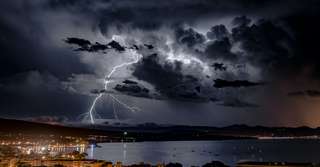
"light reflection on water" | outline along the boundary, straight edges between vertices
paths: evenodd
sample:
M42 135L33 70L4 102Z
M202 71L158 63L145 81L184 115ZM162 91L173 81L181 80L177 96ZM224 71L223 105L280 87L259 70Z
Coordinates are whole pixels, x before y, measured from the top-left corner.
M60 153L69 153L75 151L82 153L86 151L86 146L85 144L73 145L72 146L68 145L50 145L42 144L44 145L38 144L40 145L27 145L17 146L18 149L20 149L22 153L30 154L33 153L42 154L49 153L52 155L56 155Z
M102 147L90 147L87 152L90 158L100 159L115 162L120 161L126 164L140 163L141 162L156 164L158 163L179 162L186 166L190 166L195 165L200 166L207 162L214 160L218 160L233 166L239 161L247 160L256 161L278 161L301 162L320 162L319 156L320 154L320 140L231 140L227 141L179 141L157 142L120 143L102 143L98 145Z
M92 144L88 147L91 147L87 150L89 151L88 156L91 160L92 159L95 157L93 157L94 149L95 146Z

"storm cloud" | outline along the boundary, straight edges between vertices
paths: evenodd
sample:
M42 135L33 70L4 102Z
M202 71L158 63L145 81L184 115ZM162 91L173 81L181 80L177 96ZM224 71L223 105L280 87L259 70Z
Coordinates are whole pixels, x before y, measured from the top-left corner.
M233 99L229 99L218 104L219 105L227 107L238 108L256 108L260 106L257 104L252 103L240 100L240 99L235 98Z
M215 82L213 86L217 88L234 87L247 87L263 85L265 84L262 82L252 82L244 80L235 80L231 81L219 79L217 79L213 81Z
M64 41L69 44L77 45L79 48L76 49L76 51L81 51L96 52L103 51L109 49L113 49L120 52L125 51L125 47L120 45L117 41L112 40L112 41L106 44L101 44L98 42L97 42L93 44L88 40L79 38L71 37L68 38Z
M270 1L247 0L207 1L178 0L168 1L142 0L138 2L130 0L99 0L95 1L79 0L49 0L19 1L0 1L0 45L1 57L0 66L1 116L10 117L34 117L45 116L45 119L58 118L63 114L70 120L87 111L94 97L98 94L112 93L130 103L150 111L148 118L123 112L139 120L176 122L178 118L172 116L180 113L182 122L192 124L192 118L186 110L190 110L194 113L201 113L204 120L198 124L216 124L206 118L216 117L227 122L259 124L264 124L267 118L263 115L277 115L265 108L266 103L276 97L280 91L303 90L289 93L289 97L296 96L319 97L317 83L319 82L320 66L318 54L319 25L315 23L319 18L319 1L313 0L302 2L298 0ZM102 98L98 103L97 112L108 118L112 118L112 110L107 100ZM139 57L137 63L121 68L110 78L105 77L114 67L122 63L131 62L135 57ZM240 108L250 108L262 112L252 112L248 115L228 111ZM180 107L180 101L186 105L196 101L204 104L186 108ZM109 90L104 89L105 78L111 81ZM305 114L298 111L292 111L294 115ZM151 100L157 108L150 109ZM303 124L296 119L297 124Z
M302 96L314 98L312 97L316 98L314 97L320 97L320 91L318 90L306 90L304 91L298 91L290 92L289 91L288 96L295 97L302 97Z

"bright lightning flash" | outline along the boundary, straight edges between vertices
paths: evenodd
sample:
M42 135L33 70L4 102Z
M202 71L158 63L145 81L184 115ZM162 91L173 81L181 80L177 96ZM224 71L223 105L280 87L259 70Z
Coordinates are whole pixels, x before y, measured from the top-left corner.
M112 68L111 72L106 75L104 79L104 88L107 92L110 83L114 82L114 80L111 80L112 75L120 68L134 64L138 62L142 56L134 51L133 52L133 58L134 60L129 62L123 63ZM115 118L118 119L118 116L117 116L115 107L114 103L117 103L127 109L132 112L139 110L139 108L132 106L130 106L117 98L113 95L109 94L107 94L113 101L113 110ZM89 110L89 116L91 124L95 124L94 111L95 106L97 102L105 93L99 93L95 98L93 101L91 106Z

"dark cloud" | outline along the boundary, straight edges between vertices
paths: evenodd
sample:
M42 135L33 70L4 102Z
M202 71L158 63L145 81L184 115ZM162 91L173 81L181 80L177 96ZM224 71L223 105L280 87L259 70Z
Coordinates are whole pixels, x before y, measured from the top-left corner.
M143 45L149 49L153 49L155 47L153 45L149 44L145 44Z
M238 16L240 17L235 17L233 21L232 20L233 25L235 25L241 27L249 26L250 22L251 24L251 19L247 18L247 16Z
M209 102L210 95L208 94L203 94L201 90L202 90L201 86L198 85L199 83L195 81L186 80L186 81L178 85L171 87L167 90L166 91L164 95L165 96L170 100L182 101L191 102Z
M94 89L90 91L92 94L98 94L105 93L108 92L104 89L100 90L98 89Z
M201 87L200 86L196 86L195 89L199 94L201 91Z
M30 36L22 30L12 25L2 22L0 17L0 33L2 34L0 38L0 48L1 52L0 71L0 77L8 77L16 74L21 73L32 70L37 70L43 72L49 71L53 74L62 79L73 73L75 74L82 73L92 73L91 69L84 65L79 59L76 55L63 49L58 47L46 39L44 35L37 31L37 27L34 28L36 32L30 33L34 35L30 37ZM63 59L65 61L60 61Z
M288 96L305 96L305 92L303 91L296 91L294 92L290 92L289 91Z
M282 27L276 25L270 21L263 20L259 20L258 22L253 24L249 26L245 24L242 24L232 29L232 39L236 42L241 42L241 47L244 51L245 56L247 56L248 61L254 65L258 66L263 67L264 70L270 70L284 65L290 61L290 57L294 56L291 52L293 39L291 37Z
M175 30L175 36L178 43L184 44L188 46L189 47L193 47L194 45L203 43L205 41L205 37L201 34L195 31L191 28L185 29L180 27Z
M96 7L99 3L90 4L86 6L79 2L70 4L61 3L55 3L54 7L62 7L70 10L78 9L77 13L87 11L93 8L90 14L98 16L98 22L100 27L104 32L108 31L108 25L115 25L122 31L124 31L128 25L134 29L152 30L156 30L165 25L174 25L184 23L191 24L198 20L209 18L221 18L232 15L246 14L247 15L275 15L277 16L286 15L302 9L308 9L312 3L316 3L315 0L307 4L302 4L297 0L287 0L279 2L274 0L261 2L261 1L232 0L224 1L219 0L205 1L204 0L198 1L183 0L167 1L160 2L152 0L151 1L143 0L138 4L134 1L128 1L126 0L117 2L115 1L105 2L109 5L105 8L100 8ZM145 19L149 17L153 19Z
M181 65L178 61L174 64L167 63L163 64L163 65L159 63L159 57L157 54L153 54L142 58L137 64L133 73L133 76L137 77L137 79L145 81L155 86L155 88L161 92L165 92L171 87L183 83L184 76L181 73ZM159 76L163 76L164 77L159 77Z
M65 40L66 43L75 45L79 47L79 48L76 49L76 51L80 51L95 52L103 51L109 49L113 49L117 51L121 52L125 51L125 47L120 45L117 41L112 40L112 41L106 44L101 44L98 42L96 42L93 44L88 40L80 38L70 37ZM135 49L137 48L136 44L135 47L132 48Z
M320 24L315 23L314 21L320 19L320 13L312 11L317 7L310 7L306 13L306 11L288 16L283 19L286 25L291 29L291 33L294 35L295 41L295 56L291 58L290 65L286 67L289 74L294 75L308 69L308 74L311 79L319 80L320 68L319 57L317 53L319 52L317 42L320 37L320 33L318 33L319 27L320 29ZM313 5L319 5L318 3Z
M130 49L139 50L140 48L136 45L135 44L131 46Z
M89 48L89 47L91 44L92 43L88 40L79 38L71 37L69 38L68 38L64 41L69 44L73 44L77 45L82 48Z
M181 65L178 61L172 64L168 62L164 63L165 64L160 64L159 56L157 54L153 54L142 58L136 66L133 74L137 79L142 80L151 84L155 87L156 91L158 91L162 97L166 99L170 99L186 101L208 101L208 97L205 97L200 94L200 86L198 85L198 81L195 77L188 75L184 75L181 70ZM162 75L164 77L158 77Z
M306 90L306 94L310 96L311 97L320 97L320 91L318 90Z
M229 33L226 27L224 26L226 25L221 24L219 25L218 25L211 27L211 28L207 33L206 35L208 36L206 37L212 40L222 40L230 35L229 34Z
M136 81L128 80L129 79L125 80L121 83L128 84L138 84Z
M130 83L127 82L123 84L117 84L113 89L117 91L125 94L134 96L139 97L150 97L149 91L150 90L144 87L144 86L139 84L135 82L135 83L130 82Z
M206 47L204 53L207 58L215 60L216 59L221 59L233 62L245 62L263 69L264 72L273 73L275 68L283 68L292 62L292 57L294 57L294 40L285 27L268 20L261 19L251 24L251 20L245 16L235 17L233 21L234 26L229 33L224 25L213 26L207 34L208 38L213 40ZM237 51L232 51L233 48L237 48Z
M218 71L216 70L222 71L226 71L227 70L227 66L226 66L222 63L216 63L218 62L215 63L211 65L214 69L214 70Z
M0 105L2 108L2 116L9 117L35 117L43 115L50 116L61 116L69 118L74 121L75 119L74 115L82 114L86 110L88 103L87 104L88 96L81 96L77 95L64 91L64 86L61 81L56 77L48 73L41 73L37 71L28 71L30 72L20 73L13 76L5 78L0 81L1 86L0 87Z
M245 87L260 86L266 84L262 82L253 82L245 80L234 80L230 81L221 79L215 79L214 82L215 82L213 86L216 88L220 88L233 87L237 88L240 87Z
M237 59L237 55L231 52L232 43L230 42L229 38L223 38L223 39L210 42L207 46L205 51L205 55L210 59L214 59L215 60L220 58L221 59L225 60L229 60L233 61Z
M221 101L217 98L213 97L212 97L211 96L210 101L215 102Z
M122 46L117 42L113 40L107 44L107 48L109 46L114 49L120 52L123 51L125 51L125 47Z
M252 103L240 100L241 99L233 98L235 99L230 99L226 100L221 103L217 104L219 105L227 107L240 108L255 108L259 107L259 105Z
M295 97L299 97L303 96L308 97L320 97L320 91L318 90L306 90L302 91L298 91L290 92L289 91L288 96Z

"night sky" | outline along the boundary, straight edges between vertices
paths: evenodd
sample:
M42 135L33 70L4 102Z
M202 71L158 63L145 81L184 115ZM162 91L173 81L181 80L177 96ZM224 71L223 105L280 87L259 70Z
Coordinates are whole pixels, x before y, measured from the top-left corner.
M42 0L11 0L0 2L0 117L21 119L45 122L74 123L88 123L88 112L95 98L101 95L93 109L96 122L100 122L118 119L125 122L134 123L153 122L167 124L176 124L222 126L237 124L272 126L320 126L320 60L319 56L320 23L320 1L316 0L303 1L299 0L197 0ZM130 106L135 106L134 113L111 98L116 98ZM129 63L119 68L108 78L105 77L117 66L124 63ZM106 78L110 83L107 89L103 86Z

